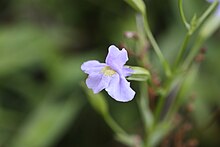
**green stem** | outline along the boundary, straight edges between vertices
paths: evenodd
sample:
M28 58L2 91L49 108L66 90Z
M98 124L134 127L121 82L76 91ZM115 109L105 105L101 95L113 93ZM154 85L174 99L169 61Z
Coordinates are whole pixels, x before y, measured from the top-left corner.
M140 144L136 145L135 137L134 139L131 135L130 135L125 132L115 121L109 114L107 114L103 116L104 118L104 119L109 126L114 132L116 134L117 140L126 145L131 147L135 146L135 145L139 147L140 146L142 146L142 144L138 145Z
M191 36L189 33L187 33L184 40L181 48L178 53L174 66L174 72L180 63L181 59L182 59L184 54L186 50L187 45Z
M149 140L148 140L151 135L151 134L153 127L153 117L151 112L149 108L148 94L147 89L147 84L143 82L140 86L141 90L140 93L141 91L140 100L138 102L139 109L141 114L144 125L145 132L144 147L149 147L148 144Z
M181 105L182 104L178 101L180 101L180 97L182 89L182 82L181 85L178 95L177 95L175 100L171 106L170 107L169 112L168 110L166 117L165 115L164 121L166 121L171 120L173 116L178 110Z
M112 130L116 133L124 134L127 135L127 133L114 121L116 120L113 120L111 116L107 115L105 115L104 118L107 123L110 127L111 129L112 127Z
M138 51L140 51L137 53L141 53L143 49L146 45L147 41L146 36L144 25L142 17L141 18L140 14L137 14L136 17L136 23L138 34L138 35L140 42L140 47Z
M162 122L163 120L164 122L164 116L163 112L165 104L166 104L167 98L168 95L170 91L170 87L168 87L165 94L162 96L161 96L155 112L155 124L158 124Z
M181 17L184 24L187 29L190 29L190 26L186 19L183 9L182 5L183 1L184 0L178 0L178 4Z
M206 19L214 10L216 8L218 4L218 0L215 0L215 2L213 2L203 14L199 19L197 25L198 28Z
M155 113L155 123L156 123L160 120L160 116L163 106L165 102L165 97L161 96L158 104L157 105Z
M199 50L201 46L204 41L204 39L202 35L199 35L196 40L195 42L196 42L192 48L184 63L183 64L183 70L185 70L189 68L194 60L194 58Z
M151 129L152 129L153 123L153 117L149 107L148 95L147 88L147 84L145 82L141 82L143 83L140 85L141 90L140 93L141 91L140 100L138 102L139 109L143 120L145 130L145 134L148 134L148 136Z
M193 26L193 24L190 25L189 30L185 38L182 46L177 56L174 67L174 71L177 68L183 56L186 49L186 47L190 38L193 33L207 18L213 11L218 4L218 2L217 0L211 4L208 8L198 20L196 23L196 26ZM203 38L201 34L197 39L195 44L186 59L183 66L185 70L192 62L194 57L198 51L198 50L202 43L204 39ZM183 21L186 22L184 14L182 10L182 0L179 0L179 3L180 11Z
M170 77L171 76L171 72L170 67L167 61L163 55L153 35L150 29L147 19L147 15L145 14L146 15L142 15L144 23L144 27L148 38L153 48L161 63L162 64L165 71L167 77Z
M166 97L169 92L170 88L172 84L172 82L174 78L173 76L167 79L167 83L165 85L164 91L161 96L160 95L159 101L156 107L155 116L155 124L160 120L162 109L163 111L163 107L166 100Z

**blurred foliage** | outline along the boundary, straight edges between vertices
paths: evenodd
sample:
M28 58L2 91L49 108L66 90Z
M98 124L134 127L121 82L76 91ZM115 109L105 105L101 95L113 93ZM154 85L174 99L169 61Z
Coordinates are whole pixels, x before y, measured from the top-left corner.
M107 47L111 44L119 44L126 40L123 36L124 31L136 31L135 22L135 14L133 10L127 6L125 2L116 0L111 1L95 0L62 0L64 1L50 0L46 1L42 0L0 0L0 146L5 147L25 147L74 146L78 147L89 146L102 147L123 146L114 140L112 133L101 118L94 111L87 102L86 96L82 90L80 82L86 79L80 69L81 64L88 59L98 59L103 60ZM198 75L189 95L195 95L194 109L189 115L194 124L193 132L188 136L193 136L198 138L201 146L219 146L220 128L220 94L219 90L220 86L220 69L218 65L220 51L219 49L219 40L220 34L219 31L203 46L208 49L205 61L201 64ZM180 45L182 37L185 31L181 23L177 8L177 0L167 0L165 5L163 0L146 0L150 21L153 31L167 58L171 63L177 49ZM136 100L122 105L111 99L106 99L109 103L109 109L120 124L126 124L122 126L132 132L137 131L142 133L142 129L136 104ZM187 17L191 17L195 12L200 14L207 7L207 3L197 0L184 2L187 12ZM188 96L185 102L189 101Z

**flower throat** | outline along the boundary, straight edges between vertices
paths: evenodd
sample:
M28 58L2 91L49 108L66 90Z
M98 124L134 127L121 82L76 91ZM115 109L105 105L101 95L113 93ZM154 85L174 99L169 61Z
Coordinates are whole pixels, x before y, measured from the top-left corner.
M101 71L105 76L111 76L115 74L117 72L115 71L108 66L104 67Z

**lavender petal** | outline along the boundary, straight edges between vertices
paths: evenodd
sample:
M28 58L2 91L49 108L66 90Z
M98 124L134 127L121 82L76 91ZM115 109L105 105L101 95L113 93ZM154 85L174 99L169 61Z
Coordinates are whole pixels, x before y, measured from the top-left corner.
M106 76L102 74L98 73L92 73L94 74L89 74L88 78L86 80L86 84L89 89L92 89L95 94L100 92L102 90L109 86L109 81L110 83L111 78L110 76Z
M100 73L100 71L107 65L105 63L101 63L95 60L89 60L91 61L84 62L81 66L81 70L88 74L96 73Z
M220 5L219 3L217 10L216 11L216 15L220 17Z
M127 67L123 67L122 72L123 70L123 76L125 77L129 76L134 72L131 68Z
M105 89L111 97L115 99L117 101L123 102L127 102L133 99L134 98L135 92L131 89L130 84L124 77L120 77L118 74L114 74L116 75L113 75L108 87Z
M116 46L112 45L109 48L108 54L105 61L109 66L120 74L121 74L123 65L128 61L128 55L126 50L125 49L119 50Z

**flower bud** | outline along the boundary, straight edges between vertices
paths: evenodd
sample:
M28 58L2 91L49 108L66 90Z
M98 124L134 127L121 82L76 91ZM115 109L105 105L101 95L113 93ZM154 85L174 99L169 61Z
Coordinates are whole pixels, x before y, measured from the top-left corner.
M135 66L127 66L133 70L133 73L128 77L127 78L128 80L139 81L148 81L146 80L150 79L151 75L150 77L150 72L144 68Z

